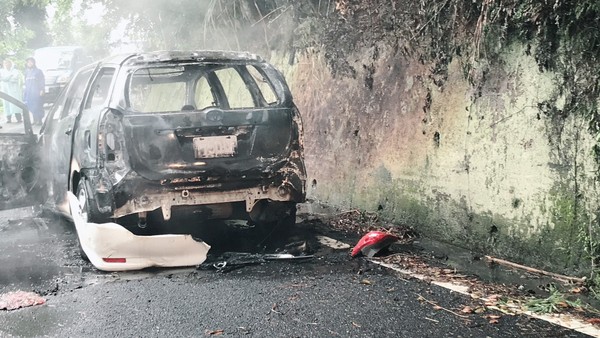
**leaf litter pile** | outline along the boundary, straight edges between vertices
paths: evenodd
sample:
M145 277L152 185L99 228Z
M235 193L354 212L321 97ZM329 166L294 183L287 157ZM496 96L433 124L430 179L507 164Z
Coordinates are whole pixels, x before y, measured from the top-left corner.
M479 315L486 319L490 324L497 324L504 315L512 316L524 312L531 312L539 314L555 314L568 313L600 328L600 311L575 297L588 293L585 285L581 283L562 283L560 289L565 291L559 291L555 283L540 288L542 292L548 294L548 298L537 298L532 296L532 292L518 285L509 285L482 281L476 276L464 274L443 264L439 260L410 252L393 253L393 251L371 260L411 273L428 282L448 283L460 286L472 299L471 303L456 309L447 309L420 295L416 295L418 300L424 304L428 304L437 310L443 310L465 319L470 315ZM410 227L383 221L374 213L356 210L352 210L340 213L323 221L332 228L349 234L361 236L372 230L385 231L400 238L399 244L411 244L419 235ZM540 278L534 274L527 274L534 278Z
M400 243L410 243L419 236L411 227L399 225L380 220L376 213L354 210L347 211L334 216L325 222L331 227L331 228L356 235L361 236L370 231L377 230L387 232L400 238Z

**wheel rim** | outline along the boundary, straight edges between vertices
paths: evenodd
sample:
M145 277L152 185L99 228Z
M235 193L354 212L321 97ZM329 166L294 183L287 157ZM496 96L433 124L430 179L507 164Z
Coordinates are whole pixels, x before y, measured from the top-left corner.
M87 224L88 221L87 202L87 193L84 188L82 183L82 187L80 187L78 194L78 200L80 209L79 212L82 218Z

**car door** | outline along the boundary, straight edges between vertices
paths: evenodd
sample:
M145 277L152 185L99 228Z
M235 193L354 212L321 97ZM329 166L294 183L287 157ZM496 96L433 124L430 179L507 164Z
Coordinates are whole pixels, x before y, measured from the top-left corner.
M51 184L50 190L55 202L60 204L66 200L66 196L69 186L69 181L71 162L71 155L74 141L73 136L73 131L76 119L81 110L81 107L88 82L93 72L94 67L86 67L77 73L67 88L58 99L55 104L43 131L42 137L43 141L43 147L46 153L52 155L48 159L48 167L51 174L48 180Z
M3 112L0 122L0 209L7 209L36 204L43 200L43 189L40 189L43 185L40 175L41 164L39 158L37 139L32 127L29 113L24 103L4 92L0 91L0 99L2 99ZM22 118L20 122L6 123L6 115L9 111L21 113Z

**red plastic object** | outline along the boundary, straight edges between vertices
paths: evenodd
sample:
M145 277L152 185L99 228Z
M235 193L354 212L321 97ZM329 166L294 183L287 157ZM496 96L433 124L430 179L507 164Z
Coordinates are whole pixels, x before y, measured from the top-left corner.
M378 252L383 249L387 247L400 239L396 236L385 232L377 231L371 231L363 236L352 250L351 255L353 257L357 256L360 253L368 257L372 257Z
M103 261L109 263L126 263L126 258L102 258Z

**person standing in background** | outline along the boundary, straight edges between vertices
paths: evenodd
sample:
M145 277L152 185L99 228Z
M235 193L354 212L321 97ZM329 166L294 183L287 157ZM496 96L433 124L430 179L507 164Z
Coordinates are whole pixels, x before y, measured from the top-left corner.
M43 101L43 96L45 92L45 80L43 72L36 67L36 60L32 57L26 58L25 84L24 101L33 116L33 125L41 125L44 116Z
M21 74L13 65L12 61L9 59L5 59L3 63L3 67L0 71L0 90L18 99L22 98ZM3 100L4 111L7 123L12 123L12 117L14 116L17 122L21 122L21 118L22 110L18 107L7 101Z

